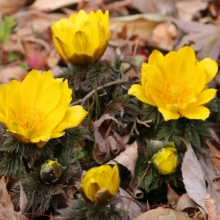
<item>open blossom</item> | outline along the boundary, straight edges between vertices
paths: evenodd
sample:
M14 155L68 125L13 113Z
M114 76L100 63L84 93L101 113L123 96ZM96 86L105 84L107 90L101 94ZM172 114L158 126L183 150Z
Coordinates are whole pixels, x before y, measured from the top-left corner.
M153 51L149 58L149 62L142 65L141 78L141 85L135 84L129 89L128 94L136 96L139 100L152 106L156 106L163 116L165 120L177 119L180 117L184 117L190 119L200 119L204 120L209 116L210 112L208 108L203 105L207 104L212 99L213 99L216 93L216 89L210 89L206 86L216 75L218 68L217 63L209 57L201 61L197 61L195 54L192 48L188 46L186 46L176 51L171 51L165 56L157 50Z
M178 164L178 162L177 151L173 142L168 145L172 145L169 147L164 147L161 149L153 156L152 161L153 164L160 174L165 175L170 174L174 172L175 172L176 168Z
M85 175L82 179L80 190L81 193L86 200L96 205L104 203L111 198L116 194L119 188L120 181L119 174L118 166L116 165L115 164L113 168L109 165L103 165L97 168L91 168Z
M77 14L72 14L69 19L62 19L58 22L54 22L52 26L53 38L56 50L60 55L64 59L74 65L81 65L90 64L96 62L102 56L106 49L108 45L110 39L109 22L109 14L107 10L104 14L100 9L96 12L91 11L88 15L84 10L80 10Z
M7 127L7 131L11 133L16 138L21 142L26 143L36 143L38 147L42 147L51 139L60 137L65 134L64 130L78 126L88 113L80 106L76 106L68 107L71 101L72 90L68 88L67 81L63 81L63 79L55 79L50 71L42 73L36 70L32 70L21 83L16 80L12 80L9 85L3 84L0 89L0 121Z

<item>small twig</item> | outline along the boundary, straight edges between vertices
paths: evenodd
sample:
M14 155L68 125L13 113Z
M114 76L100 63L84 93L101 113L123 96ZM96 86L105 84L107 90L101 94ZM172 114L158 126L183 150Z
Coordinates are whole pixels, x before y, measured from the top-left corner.
M71 106L79 104L84 105L85 102L91 97L95 94L95 92L111 86L113 85L122 84L128 82L128 80L118 80L111 82L104 85L98 87L86 95L84 98L77 101L69 105Z
M140 180L134 190L132 194L132 198L134 196L136 191L139 187L143 180L143 179L146 175L148 171L151 164L151 161L148 161L148 165ZM130 206L131 200L130 201L128 205L127 212Z
M139 120L136 116L136 121L140 124L141 124L148 128L151 126L147 124L150 123L154 120L151 119L146 121L143 121Z
M125 198L134 202L142 209L143 208L136 200L131 197L130 197L119 195L120 196L118 197Z

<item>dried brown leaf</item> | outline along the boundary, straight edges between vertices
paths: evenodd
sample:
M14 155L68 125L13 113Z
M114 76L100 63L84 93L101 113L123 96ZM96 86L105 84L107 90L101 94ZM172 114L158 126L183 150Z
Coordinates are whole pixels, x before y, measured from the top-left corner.
M19 180L20 192L20 213L23 214L24 214L25 211L28 203L28 200L23 188L23 187L20 181Z
M57 0L53 0L51 3L51 0L36 0L36 1L31 7L30 5L30 9L34 9L46 11L52 11L63 7L66 6L73 4L79 3L82 0L61 0L63 1Z
M74 185L73 185L67 188L67 194L68 198L72 200L73 198L74 200L74 196L75 194L78 190L78 186Z
M165 23L161 23L157 25L154 29L152 33L152 39L155 44L159 47L163 49L168 50L168 51L173 49L175 42L176 44L176 40L178 33L178 32L174 24L166 22Z
M191 199L187 193L184 193L180 198L178 202L177 203L175 210L179 211L183 211L185 209L189 207L196 207L196 203Z
M110 28L113 32L116 31L120 34L125 27L126 25L126 37L132 36L136 34L139 36L144 37L151 36L153 30L157 24L165 20L165 17L161 15L150 15L144 14L146 15L140 14L142 15L133 15L122 17L112 18L110 21Z
M208 194L205 198L204 196L204 200L203 198L206 207L208 211L208 220L219 220L220 215L218 214L218 210L216 204L216 202L212 199L210 195Z
M0 220L28 220L27 218L19 213L4 207L0 204Z
M138 202L127 192L124 189L120 188L119 189L119 195L121 198L123 202L123 207L119 207L119 208L123 208L124 210L128 211L129 219L134 219L134 218L142 213L142 207L145 205Z
M220 194L219 189L214 183L214 179L220 175L220 171L215 168L210 157L210 150L208 149L203 149L197 150L196 155L195 154L191 146L189 146L187 151L185 154L182 165L182 172L184 185L187 192L190 197L207 212L208 211L204 203L203 198L208 194L212 195L211 196L216 202L218 210L220 210Z
M25 77L27 74L27 70L26 70L23 68L19 66L10 66L8 67L7 67L0 69L0 83L9 83L12 79L16 79L20 81L22 81Z
M18 11L26 4L26 0L12 0L8 1L4 0L0 0L0 13L9 15L12 14L13 14Z
M93 151L93 156L96 161L97 162L101 164L105 163L107 162L124 150L124 146L123 142L121 138L112 128L113 123L119 124L118 123L118 121L113 117L108 114L104 114L99 120L95 121L93 125L94 127L95 143L95 147Z
M214 141L210 142L211 141L206 141L207 144L211 152L211 156L213 163L214 163L218 170L220 170L220 144L218 142Z
M133 144L125 146L125 150L118 155L118 156L114 158L114 160L107 162L110 164L115 164L116 162L120 164L121 164L128 169L131 173L132 179L134 176L134 172L136 161L137 161L138 153L137 149L138 147L136 142L133 143Z
M178 202L180 198L180 197L172 188L169 183L166 183L167 185L168 190L167 195L168 203L172 205L172 208L174 205L175 207Z
M13 204L12 204L10 196L8 193L7 188L6 190L6 185L4 175L0 180L0 203L1 205L9 210L14 210Z
M217 60L218 57L220 52L220 37L219 39L220 31L220 27L209 24L208 25L197 23L199 22L189 22L181 20L173 19L171 19L177 26L180 29L185 33L187 34L182 37L182 38L176 48L180 48L185 45L191 45L197 53L198 60L199 59L203 59L207 57L209 57L215 60Z
M195 15L197 15L198 12L206 9L208 5L208 2L201 0L177 0L175 5L177 9L178 13L180 19L187 21L191 21Z
M180 213L168 208L164 208L160 207L159 208L151 210L148 211L140 215L133 220L172 220L187 220L191 219L183 215L185 214Z
M203 198L207 195L207 191L205 179L205 175L203 170L191 146L190 146L185 154L182 165L182 169L183 181L187 192L190 197L198 204L204 209L207 211L207 210L203 202Z

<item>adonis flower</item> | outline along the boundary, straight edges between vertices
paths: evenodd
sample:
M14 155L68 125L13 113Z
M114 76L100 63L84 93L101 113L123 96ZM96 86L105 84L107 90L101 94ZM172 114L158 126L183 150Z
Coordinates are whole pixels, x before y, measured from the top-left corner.
M42 147L51 139L60 137L65 134L64 130L78 126L87 114L87 112L80 106L76 106L68 107L71 101L72 90L68 88L67 80L66 82L61 79L55 79L50 71L42 73L36 70L32 70L21 83L16 80L12 80L9 85L3 84L0 90L0 122L6 125L8 131L21 142L26 143L36 143L38 147Z
M163 116L165 120L177 119L180 117L184 117L190 119L200 119L204 120L208 117L210 112L208 108L204 106L208 102L213 99L216 93L216 89L209 89L205 86L215 77L218 68L217 64L214 60L207 58L201 61L197 61L195 54L192 48L188 46L186 46L177 51L171 51L165 57L157 50L153 51L149 58L149 62L142 65L141 78L141 85L135 84L129 89L128 94L136 96L141 101L150 105L157 107L159 111Z
M170 174L174 172L175 172L176 168L178 164L177 151L173 142L169 144L171 146L167 147L164 147L155 154L152 159L152 162L160 174L165 175Z
M91 11L89 15L85 11L81 10L76 14L72 14L69 19L61 19L60 21L53 23L52 27L53 37L54 44L57 51L63 59L75 65L81 65L90 64L96 62L102 56L106 49L108 45L110 39L109 22L109 14L107 10L104 14L100 9L96 13Z
M120 181L119 174L118 166L116 165L115 164L113 168L109 165L103 165L97 168L91 168L85 175L82 180L80 191L84 198L88 201L95 204L95 205L104 203L111 198L116 194L119 188Z

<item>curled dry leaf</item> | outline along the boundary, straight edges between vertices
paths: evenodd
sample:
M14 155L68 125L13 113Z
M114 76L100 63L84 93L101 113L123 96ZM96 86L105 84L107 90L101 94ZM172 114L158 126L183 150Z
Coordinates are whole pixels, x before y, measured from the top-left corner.
M183 211L185 209L189 207L196 207L196 203L191 199L187 193L184 193L180 198L178 202L177 203L175 210L179 211Z
M137 161L138 153L137 149L138 147L136 142L133 143L133 144L125 146L125 150L122 152L116 157L112 160L107 163L111 164L115 164L116 162L123 165L124 166L131 172L132 179L134 177L134 173L136 161Z
M167 208L165 208L159 207L159 208L151 210L148 211L140 215L133 220L172 220L188 220L191 219L183 215L183 213L180 213L171 209Z
M95 143L95 147L93 151L93 156L97 163L98 163L102 164L107 162L113 158L117 155L122 151L123 151L125 147L124 146L123 141L121 138L112 128L113 123L119 124L118 123L118 121L113 117L108 114L104 114L99 120L95 121L93 125L94 127Z
M75 194L78 190L78 186L77 185L73 185L67 188L67 194L68 198L72 200L73 198L74 200L74 196Z

